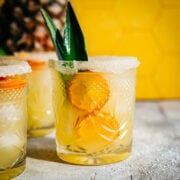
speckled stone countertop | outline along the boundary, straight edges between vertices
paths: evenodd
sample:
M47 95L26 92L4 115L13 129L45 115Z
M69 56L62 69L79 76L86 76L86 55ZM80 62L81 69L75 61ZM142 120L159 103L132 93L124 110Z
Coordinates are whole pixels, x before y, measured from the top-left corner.
M141 180L180 180L180 101L142 101L144 102L139 101L136 103L135 120L134 131L133 150L131 156L127 159L121 162L108 165L98 166L83 166L66 164L56 157L54 134L39 138L28 140L27 158L25 171L13 180L122 180Z

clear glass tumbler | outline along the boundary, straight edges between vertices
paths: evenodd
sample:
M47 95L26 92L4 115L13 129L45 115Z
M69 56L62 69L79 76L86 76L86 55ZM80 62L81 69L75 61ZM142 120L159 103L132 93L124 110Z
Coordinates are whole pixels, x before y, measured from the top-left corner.
M66 162L85 165L95 165L106 164L119 161L125 159L130 155L132 142L133 119L135 98L135 82L136 68L139 63L136 58L132 57L99 56L90 58L88 61L81 61L67 62L50 60L48 65L52 68L53 86L53 104L55 117L57 153L60 158Z
M10 179L20 174L24 170L25 166L26 149L27 129L27 85L26 74L31 71L30 67L27 62L22 61L18 61L11 59L5 59L1 57L0 60L0 179Z
M32 69L32 74L31 72L28 76L28 129L28 137L36 137L45 135L52 132L54 129L54 116L52 106L52 82L49 68L48 67L48 59L53 58L57 57L56 56L55 52L47 52L27 53L22 52L22 53L17 54L17 56L23 58L28 62Z

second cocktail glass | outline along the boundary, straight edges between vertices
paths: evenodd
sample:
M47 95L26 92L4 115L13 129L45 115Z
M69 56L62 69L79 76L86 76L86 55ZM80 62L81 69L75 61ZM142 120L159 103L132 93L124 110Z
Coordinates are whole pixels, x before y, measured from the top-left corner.
M31 71L30 66L26 62L14 60L13 58L6 58L2 57L0 60L0 179L10 179L22 173L25 167L26 150L27 134L27 83L26 74Z
M47 63L49 58L53 58L57 56L56 55L55 52L37 52L31 53L21 52L23 53L18 53L17 56L23 58L28 62L32 69L32 74L31 72L28 76L28 129L28 137L36 137L45 135L52 132L54 128L54 116L52 106L52 82L50 74L50 71Z

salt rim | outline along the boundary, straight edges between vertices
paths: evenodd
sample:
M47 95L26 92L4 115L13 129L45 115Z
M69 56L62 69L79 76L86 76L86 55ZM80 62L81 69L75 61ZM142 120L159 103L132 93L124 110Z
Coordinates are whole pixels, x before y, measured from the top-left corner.
M26 52L25 50L24 54L25 52L25 56L23 57L19 57L25 60L30 60L28 59L32 60L36 61L35 60L42 62L48 62L49 59L56 59L57 57L56 52L54 51L45 52L41 51L37 52ZM18 53L14 53L16 54L14 55L18 57Z
M66 74L70 74L77 73L79 69L80 70L89 70L95 72L104 72L117 73L121 73L127 70L132 69L133 69L139 66L140 63L136 57L124 56L96 56L92 57L89 57L89 60L87 61L73 61L74 65L74 68L66 67L62 65L67 62L69 61L61 61L53 60L49 60L49 67L54 68L58 71L59 71Z
M79 68L83 70L83 69L87 69L91 71L100 72L108 72L119 73L127 70L130 69L136 68L140 64L137 58L136 57L124 56L95 56L93 57L89 57L89 61L88 61L85 63L81 62L81 64L79 64Z
M73 61L73 63L74 67L72 68L68 66L63 65L70 62L71 61L61 61L50 59L48 62L48 66L51 68L55 69L60 72L64 74L74 74L78 72L77 63L79 61Z
M18 61L17 59L12 57L12 59L0 57L0 77L4 77L9 76L19 75L26 74L31 72L31 68L28 63L19 59Z

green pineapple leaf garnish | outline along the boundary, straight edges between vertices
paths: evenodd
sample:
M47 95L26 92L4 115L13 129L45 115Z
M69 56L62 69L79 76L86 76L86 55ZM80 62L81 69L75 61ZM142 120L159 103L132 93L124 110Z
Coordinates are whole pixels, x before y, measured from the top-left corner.
M55 25L51 18L47 13L45 10L41 9L41 12L46 23L46 25L48 28L49 34L50 32L51 39L53 43L55 49L59 60L62 60L63 58L63 51L61 45L63 42L62 36L61 35L59 31Z
M46 23L46 25L48 29L51 36L52 41L54 46L59 60L71 61L75 60L79 61L82 60L86 61L88 60L88 56L87 56L84 38L81 29L74 12L70 3L69 1L67 5L66 16L66 21L64 31L64 36L62 37L59 30L54 24L52 20L48 14L42 9L41 10L43 17Z
M74 12L72 7L70 3L68 1L68 4L66 14L66 22L64 32L64 39L65 55L65 59L74 60L86 60L88 59L86 51L84 37Z

